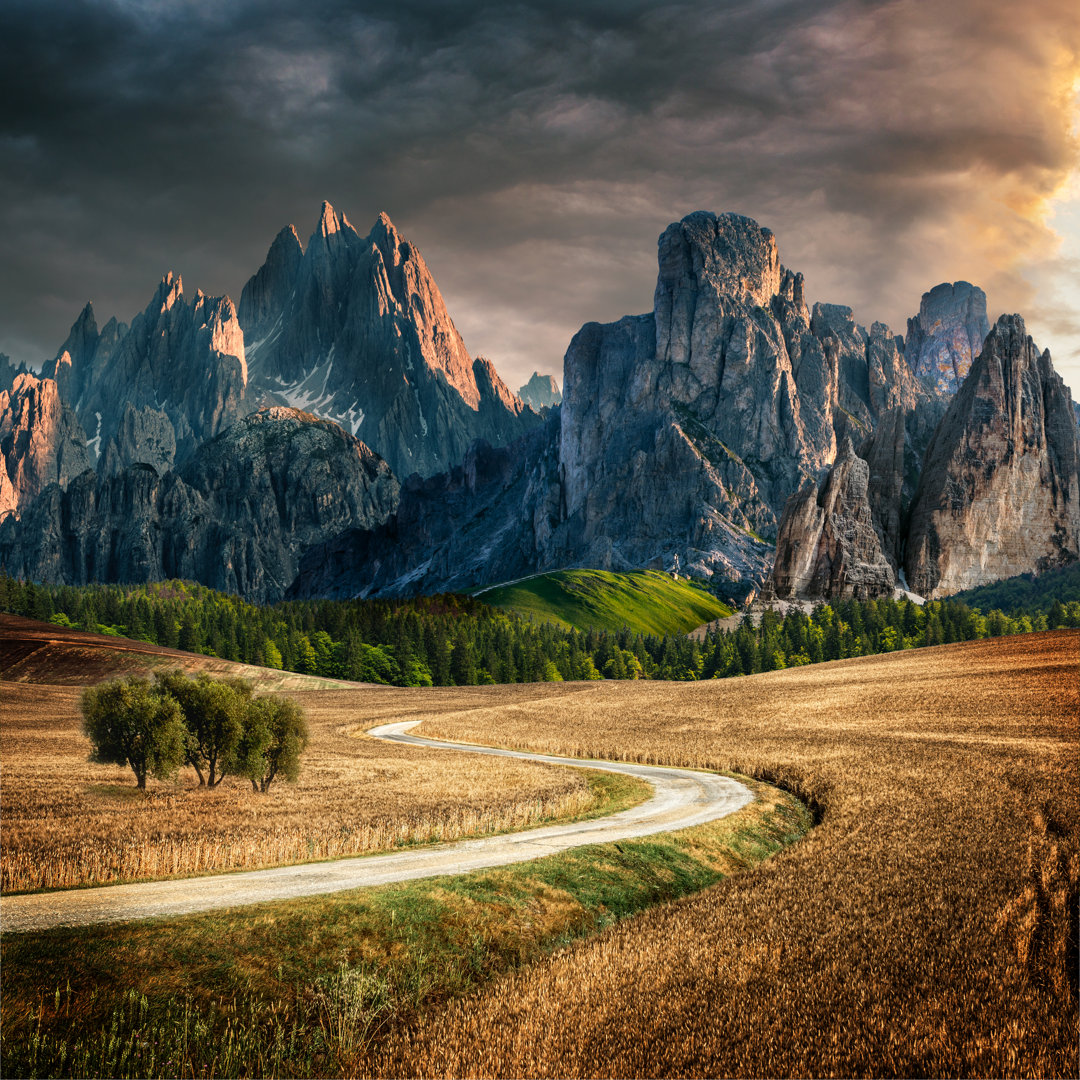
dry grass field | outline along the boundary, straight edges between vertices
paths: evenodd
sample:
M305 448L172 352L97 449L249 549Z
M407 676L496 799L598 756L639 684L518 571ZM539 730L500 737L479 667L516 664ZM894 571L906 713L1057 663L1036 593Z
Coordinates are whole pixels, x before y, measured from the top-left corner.
M306 709L312 736L298 784L276 783L268 795L255 794L247 781L227 780L216 790L199 789L193 770L183 770L175 783L150 782L145 795L136 790L130 769L88 763L89 741L81 732L78 687L70 685L82 670L84 682L145 669L143 646L21 621L22 627L4 626L2 669L30 681L0 682L0 816L3 822L0 887L5 892L254 868L372 852L414 843L522 828L546 819L574 817L592 810L598 802L588 776L577 771L503 759L482 759L388 744L356 734L380 722L489 702L491 696L469 689L408 690L351 685L351 689L309 689L327 682L299 675L289 693ZM188 668L231 673L239 666L148 646L152 666L181 657ZM279 673L247 668L261 690L280 689ZM511 697L536 698L537 688L507 688Z
M782 781L816 804L822 821L809 837L756 869L690 898L652 910L428 1014L388 1039L370 1070L393 1076L1077 1076L1078 886L1080 882L1080 786L1078 740L1080 633L1055 632L858 659L711 684L603 684L591 692L537 702L497 702L427 723L427 734L549 751L736 770Z

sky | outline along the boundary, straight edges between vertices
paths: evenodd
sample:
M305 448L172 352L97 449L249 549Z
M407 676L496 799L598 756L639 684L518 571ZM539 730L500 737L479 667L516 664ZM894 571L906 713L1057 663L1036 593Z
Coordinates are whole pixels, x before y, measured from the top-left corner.
M293 222L306 243L327 198L364 233L382 210L423 253L471 353L487 355L515 388L535 369L561 377L563 352L580 325L652 310L657 237L668 224L697 209L745 213L775 231L783 264L805 274L808 299L849 304L863 323L881 320L902 333L923 292L942 281L969 280L988 293L990 316L1019 311L1077 397L1080 387L1080 5L1074 0L894 0L751 0L671 4L624 1L349 0L4 0L0 5L0 350L35 367L53 356L88 298L102 323L112 314L126 322L146 305L167 269L182 274L186 290L238 296L280 228Z

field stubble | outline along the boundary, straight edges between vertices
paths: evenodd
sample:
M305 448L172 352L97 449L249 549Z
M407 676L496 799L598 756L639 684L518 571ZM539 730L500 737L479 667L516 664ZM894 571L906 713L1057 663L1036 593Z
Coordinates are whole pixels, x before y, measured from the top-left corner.
M422 1017L422 1022L391 1035L372 1068L384 1076L933 1075L1077 1076L1077 910L1080 885L1080 777L1078 773L1078 633L1053 632L848 661L714 684L605 684L586 696L495 705L432 720L423 734L558 753L734 770L784 784L818 807L822 823L807 839L757 869L688 899L660 907Z
M147 793L137 792L130 769L88 764L89 742L81 732L77 688L7 682L0 685L0 754L4 763L0 807L3 823L0 886L5 893L246 869L363 854L418 843L524 828L554 818L571 818L591 811L597 802L588 777L575 770L504 759L486 759L378 742L358 734L379 721L428 716L431 709L467 707L481 698L467 689L415 691L373 688L291 692L308 714L312 735L298 784L278 783L265 795L252 792L249 782L231 778L215 789L199 789L193 771L184 769L175 783L150 782Z

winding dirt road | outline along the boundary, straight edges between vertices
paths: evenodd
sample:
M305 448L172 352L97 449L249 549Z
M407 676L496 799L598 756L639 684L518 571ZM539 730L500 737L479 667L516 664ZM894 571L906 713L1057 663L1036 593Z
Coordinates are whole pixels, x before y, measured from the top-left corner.
M695 826L733 813L754 800L750 790L734 780L711 773L624 763L557 757L433 740L407 733L418 721L382 725L367 732L372 737L457 752L463 751L629 774L650 782L655 795L637 807L602 818L391 853L205 877L13 896L0 899L0 931L6 933L180 915L214 909L323 894L434 876L460 874L534 859L590 844L617 841Z

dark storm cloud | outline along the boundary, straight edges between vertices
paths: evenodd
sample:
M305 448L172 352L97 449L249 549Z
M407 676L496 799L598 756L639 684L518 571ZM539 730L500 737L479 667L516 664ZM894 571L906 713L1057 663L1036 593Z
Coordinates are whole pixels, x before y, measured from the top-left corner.
M225 3L36 2L0 9L0 348L35 363L54 351L84 300L93 297L100 316L128 318L145 303L165 269L181 270L189 287L236 295L280 226L292 220L306 237L323 197L346 210L359 229L384 208L423 250L471 349L490 353L515 386L535 366L557 371L567 340L580 323L650 308L656 236L668 222L698 207L741 210L775 229L785 262L806 272L811 295L854 303L861 318L884 318L900 330L922 291L940 280L967 277L985 285L996 308L1034 299L1019 270L1053 245L1040 215L1073 161L1066 90L1076 76L1080 22L1074 4L1047 0L1018 9L976 0L953 4L853 2L633 3Z

